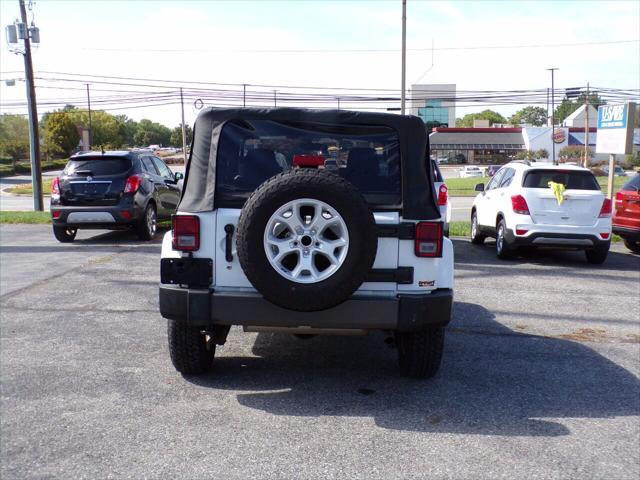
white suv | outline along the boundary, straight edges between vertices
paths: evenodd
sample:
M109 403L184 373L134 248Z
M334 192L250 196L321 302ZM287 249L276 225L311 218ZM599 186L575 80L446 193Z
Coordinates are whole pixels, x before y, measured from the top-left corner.
M471 242L481 244L487 236L496 238L496 253L499 258L509 258L519 246L583 249L589 263L600 264L605 261L610 246L612 225L611 220L612 207L610 199L605 198L594 176L589 170L575 166L522 162L516 161L506 165L499 170L486 186L478 184L475 189L480 192L474 200L471 213ZM551 182L562 185L553 191Z
M275 108L271 109L204 109L198 116L180 204L162 246L159 310L168 321L169 352L176 370L186 374L204 373L210 369L216 346L224 344L231 325L241 326L247 331L271 331L298 335L331 334L355 335L382 329L386 339L396 343L402 373L423 378L436 374L443 353L444 329L451 319L453 300L453 245L443 234L443 224L434 185L433 171L424 162L428 141L423 122L416 117L376 113ZM329 154L338 157L340 168L326 168Z

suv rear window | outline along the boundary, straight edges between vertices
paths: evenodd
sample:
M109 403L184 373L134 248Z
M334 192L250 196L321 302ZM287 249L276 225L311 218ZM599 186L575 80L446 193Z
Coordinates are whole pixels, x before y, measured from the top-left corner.
M77 158L69 161L66 166L63 173L66 175L84 174L85 175L90 174L96 176L118 175L127 172L131 167L131 160L127 158L109 157L95 157L91 158Z
M551 181L565 185L565 189L584 190L601 190L592 172L584 171L563 170L549 169L537 169L531 170L525 174L523 181L523 188L549 188L548 183Z
M221 206L234 207L241 206L247 198L259 185L272 176L292 168L295 155L322 157L326 168L350 181L360 190L369 204L384 206L398 206L401 202L400 157L400 141L394 129L382 126L363 126L280 122L268 120L230 121L222 129L218 146L216 170L216 203Z

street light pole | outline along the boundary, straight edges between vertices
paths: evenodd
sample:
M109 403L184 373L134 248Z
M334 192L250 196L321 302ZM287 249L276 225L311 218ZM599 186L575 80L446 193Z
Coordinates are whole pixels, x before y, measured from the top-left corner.
M184 88L180 87L181 112L182 140L183 158L185 165L187 161L186 144L186 129L184 115L184 106L183 93L183 89Z
M25 75L27 94L29 121L30 155L33 198L33 207L35 211L44 211L42 192L42 185L39 138L37 110L31 51L31 42L28 33L24 39L24 55ZM26 27L27 23L27 16L24 0L19 0L20 11L21 15L21 21Z
M92 146L92 121L91 112L90 95L89 84L86 84L87 95L88 113L88 118L89 130L88 141L89 145L87 150L90 151Z
M546 69L551 72L551 128L552 150L552 161L555 166L558 163L556 159L555 146L554 132L555 128L555 115L554 108L555 110L554 93L554 71L559 69L554 67L553 68Z
M401 114L404 115L405 113L406 91L406 0L402 0L402 32L401 73Z

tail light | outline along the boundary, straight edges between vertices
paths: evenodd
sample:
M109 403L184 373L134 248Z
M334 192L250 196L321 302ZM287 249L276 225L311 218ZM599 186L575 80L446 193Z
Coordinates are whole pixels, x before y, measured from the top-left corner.
M174 250L187 251L195 251L199 249L200 241L199 217L192 215L174 215L172 218L172 246Z
M522 195L515 195L511 197L512 207L514 213L526 215L530 215L529 209L527 203L525 199Z
M61 215L61 211L53 211L52 209L51 214L52 212L52 218L55 219L59 219Z
M60 190L59 177L56 176L52 181L51 186L51 195L60 195Z
M443 233L443 226L442 222L420 222L416 224L415 231L415 255L418 257L442 257Z
M444 183L439 187L438 198L438 204L439 206L443 206L447 204L448 198L448 188Z
M622 204L627 198L627 197L623 191L618 191L615 196L615 202L617 207L620 207Z
M124 193L133 193L137 192L142 181L142 178L138 175L132 175L127 178L124 188Z
M612 204L611 199L607 198L605 198L602 205L599 215L599 218L606 218L611 217L612 211Z
M529 231L526 229L517 229L516 227L515 233L516 231L516 235L524 235Z
M299 167L316 168L324 165L325 161L325 157L322 155L299 154L293 156L292 163L293 167Z

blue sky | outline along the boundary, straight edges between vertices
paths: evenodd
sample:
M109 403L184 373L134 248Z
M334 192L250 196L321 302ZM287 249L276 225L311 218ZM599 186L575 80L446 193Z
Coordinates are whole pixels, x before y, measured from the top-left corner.
M400 49L401 1L239 1L193 2L71 1L38 0L34 8L35 21L41 30L42 44L34 56L35 71L48 71L218 82L288 85L318 85L330 87L400 88L400 51L366 52L258 52L254 50L301 50ZM408 0L407 43L409 49L428 49L435 42L434 65L422 83L456 83L461 90L482 90L543 88L549 85L548 67L559 67L555 84L561 88L590 83L595 86L640 88L640 43L567 47L482 49L476 47L553 44L629 40L640 38L640 2L633 1L443 2ZM410 86L432 65L430 51L408 51L407 82ZM124 112L135 118L147 117L172 125L180 122L175 107L157 107ZM21 58L8 52L3 37L0 52L1 72L22 71ZM18 14L18 0L0 1L0 19L5 26ZM25 98L22 83L14 87L0 86L2 100ZM74 93L42 88L38 99L66 96L76 97ZM192 121L197 111L188 107L187 120ZM503 107L500 113L511 114L514 108ZM458 116L475 110L467 107Z

